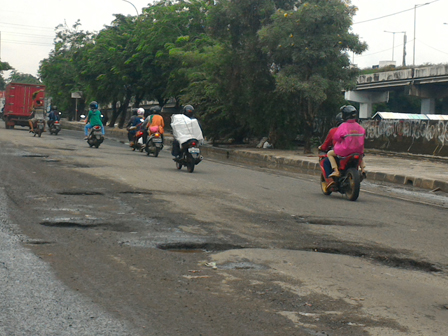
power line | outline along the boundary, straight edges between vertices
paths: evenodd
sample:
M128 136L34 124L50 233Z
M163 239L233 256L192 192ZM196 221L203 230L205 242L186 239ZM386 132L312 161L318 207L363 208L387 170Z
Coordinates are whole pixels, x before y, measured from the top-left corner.
M17 26L24 27L33 28L46 29L53 30L53 32L55 28L46 27L38 26L27 25L17 24L10 23L0 22L0 26L3 25Z
M12 40L7 40L3 39L2 42L9 44L22 44L27 45L44 46L53 46L53 44L51 43L42 43L33 41L33 42L22 41Z
M377 20L388 17L403 13L409 11L413 10L416 8L414 7L409 9L408 9L398 12L394 13L379 17L362 21L353 23L353 25L358 24L359 24L372 21ZM425 5L430 4L441 0L434 0L425 4Z
M48 38L53 38L56 36L44 35L33 34L21 33L11 32L3 30L1 31L4 33L6 34L4 35L12 35L29 36L35 37Z

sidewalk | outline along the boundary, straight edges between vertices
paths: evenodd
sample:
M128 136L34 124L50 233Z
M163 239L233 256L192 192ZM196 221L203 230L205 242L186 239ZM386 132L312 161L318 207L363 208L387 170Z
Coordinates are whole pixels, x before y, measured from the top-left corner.
M397 153L375 150L367 150L365 155L367 176L369 181L383 181L401 184L405 184L431 190L438 190L448 193L448 158L442 157L433 157L426 155L416 155L405 153ZM254 165L274 169L320 175L317 151L313 154L306 155L300 150L283 150L250 148L238 146L214 147L206 145L202 147L203 157L224 161ZM108 137L127 142L127 133L125 129L112 129L106 128L106 137ZM82 130L85 123L67 122L62 123L64 128ZM165 136L166 144L170 144L171 140L169 136Z
M367 177L369 181L383 181L401 184L406 184L427 189L448 192L448 159L442 158L435 161L431 158L427 156L408 155L404 153L399 153L381 152L373 150L371 151L367 150L365 158ZM299 150L283 150L248 148L225 148L209 147L205 146L202 151L204 156L217 159L224 161L257 165L261 167L314 174L315 175L320 175L320 170L317 151L313 154L304 154Z

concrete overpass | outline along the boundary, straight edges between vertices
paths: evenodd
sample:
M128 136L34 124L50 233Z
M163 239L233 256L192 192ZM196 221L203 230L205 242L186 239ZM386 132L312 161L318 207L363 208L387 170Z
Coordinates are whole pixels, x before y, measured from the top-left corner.
M360 118L370 118L372 114L372 106L374 103L387 102L389 99L389 92L395 90L405 90L410 95L422 98L421 109L421 114L435 114L435 100L441 98L448 97L448 65L435 65L431 66L423 67L381 72L359 76L357 82L356 88L352 91L345 92L345 96L346 100L360 103Z

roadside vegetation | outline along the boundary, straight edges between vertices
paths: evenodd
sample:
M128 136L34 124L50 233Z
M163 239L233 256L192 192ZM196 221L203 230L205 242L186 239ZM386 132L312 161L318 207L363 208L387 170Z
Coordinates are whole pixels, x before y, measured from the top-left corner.
M113 112L108 116L109 126L125 125L127 107L131 104L136 108L144 100L156 100L162 107L170 99L174 99L178 107L187 104L193 104L209 139L233 139L236 143L266 135L277 148L288 148L302 133L306 151L310 150L315 130L329 124L344 101L341 91L355 86L359 70L350 68L350 53L361 54L367 47L350 29L356 9L349 0L313 0L303 1L281 0L225 0L213 1L205 0L175 1L163 0L143 9L140 16L116 15L115 20L98 32L82 31L80 21L70 28L62 25L56 28L54 48L48 57L41 62L39 74L49 93L60 108L74 112L74 101L71 97L71 92L82 91L84 99L77 104L80 109L91 100L96 100L103 106L111 104Z

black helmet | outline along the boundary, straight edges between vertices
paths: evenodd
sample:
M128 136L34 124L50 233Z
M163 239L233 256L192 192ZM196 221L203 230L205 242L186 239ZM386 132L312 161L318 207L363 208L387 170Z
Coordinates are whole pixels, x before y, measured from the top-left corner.
M156 106L154 106L150 108L150 113L153 114L159 114L162 110L162 108L158 105Z
M189 117L192 117L193 115L194 109L192 105L185 105L183 109L183 113Z
M342 117L344 121L351 119L356 119L358 115L358 112L354 106L350 105L345 105L341 107L340 112L342 113Z
M96 101L92 101L89 105L90 108L93 109L98 109L98 103Z
M342 114L342 112L339 112L336 116L335 118L336 126L338 126L344 122Z

